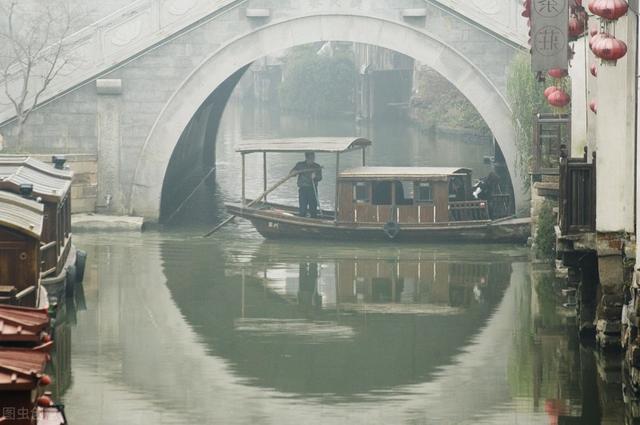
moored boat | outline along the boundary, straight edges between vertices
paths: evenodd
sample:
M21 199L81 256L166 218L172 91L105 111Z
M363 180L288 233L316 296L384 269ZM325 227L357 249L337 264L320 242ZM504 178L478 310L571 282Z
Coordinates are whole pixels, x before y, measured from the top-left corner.
M20 214L16 209L18 207L28 214L32 223L20 223L25 220L7 215L5 219L0 219L0 261L11 261L11 257L16 254L15 241L16 232L36 241L37 251L25 254L35 262L38 272L36 289L44 289L53 302L64 296L67 287L75 281L82 278L85 254L73 247L71 228L71 187L73 172L64 167L65 157L53 156L53 166L29 157L4 155L0 157L0 203L5 204L1 208ZM0 272L0 286L15 287L22 285L20 274L33 271L34 266L23 259L9 268L16 269L12 274ZM38 306L31 301L21 305ZM15 299L4 302L16 303ZM18 254L24 257L23 253Z
M0 346L19 346L42 347L51 342L51 321L47 309L38 309L6 305L0 305Z
M14 348L0 348L0 423L8 425L62 425L67 424L64 412L64 406L57 404L53 401L50 393L44 389L51 384L51 378L44 373L49 357L49 353L34 349Z
M366 149L372 142L361 138L311 138L307 139L265 140L242 143L237 150L242 156L242 200L240 204L226 204L227 210L233 215L250 220L260 234L268 238L289 238L347 240L386 240L419 242L452 241L525 242L530 235L530 220L509 215L510 205L504 194L478 199L474 196L470 169L459 167L366 167ZM336 153L336 179L334 211L321 210L315 218L300 215L297 208L268 202L263 198L276 187L266 189L266 154L270 152L310 152ZM245 154L262 153L264 161L264 193L255 201L245 199ZM362 166L340 171L340 154L361 150ZM275 186L282 184L286 177Z

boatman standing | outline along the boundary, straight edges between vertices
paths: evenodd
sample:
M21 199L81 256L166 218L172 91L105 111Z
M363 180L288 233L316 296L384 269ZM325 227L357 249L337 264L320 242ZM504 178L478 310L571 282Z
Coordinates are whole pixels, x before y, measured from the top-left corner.
M318 182L322 180L322 168L319 164L315 163L315 156L314 152L305 152L305 161L298 162L290 173L299 173L297 179L297 184L299 191L299 216L306 217L308 211L312 218L316 218L318 214L318 205L317 188Z

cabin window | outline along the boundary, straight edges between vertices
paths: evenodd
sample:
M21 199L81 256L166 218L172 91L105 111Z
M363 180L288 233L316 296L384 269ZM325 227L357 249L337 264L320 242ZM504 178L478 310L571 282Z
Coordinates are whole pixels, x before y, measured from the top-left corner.
M413 186L412 182L403 182L397 180L393 181L387 181L373 182L372 187L372 205L392 205L392 189L395 185L395 201L396 205L413 205Z
M355 202L360 203L367 203L370 201L369 196L369 185L364 182L354 183L354 198Z
M412 181L404 181L400 182L396 182L396 205L413 205L414 195L414 186Z
M416 200L419 202L433 202L432 188L431 184L427 182L422 182L418 184L418 188Z
M391 182L387 181L381 181L377 182L372 182L372 205L391 205Z

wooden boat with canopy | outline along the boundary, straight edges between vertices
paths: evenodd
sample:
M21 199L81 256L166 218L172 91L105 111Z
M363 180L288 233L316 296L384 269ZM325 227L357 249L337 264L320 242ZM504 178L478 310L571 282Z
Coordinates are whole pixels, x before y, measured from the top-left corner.
M62 156L54 156L51 164L40 161L30 157L17 155L0 155L0 202L3 208L19 205L26 205L36 210L37 225L30 223L25 234L35 237L38 241L37 259L34 255L42 285L47 291L51 302L57 301L73 283L82 281L86 254L73 246L71 228L71 189L74 173L64 166L66 159ZM25 265L15 261L15 247L6 247L14 238L7 236L8 231L24 230L12 223L7 223L0 216L0 265L4 261L13 262L13 268L26 269ZM0 267L0 285L21 285L19 277L11 276ZM15 198L12 202L9 198Z
M366 165L366 150L373 142L363 138L306 138L300 139L256 140L242 143L237 149L242 159L242 200L240 204L227 204L227 210L233 215L250 220L260 234L268 238L290 238L344 240L385 240L422 242L439 241L468 241L525 242L530 234L529 218L495 217L490 214L490 200L475 199L472 193L471 169L457 167L383 167ZM336 182L334 207L333 211L321 210L317 218L299 217L297 207L267 202L266 196L293 176L286 176L271 187L267 189L267 153L303 153L308 151L335 154ZM263 153L263 192L256 200L246 200L245 156L254 153ZM340 170L340 156L350 152L360 152L362 164L358 167Z

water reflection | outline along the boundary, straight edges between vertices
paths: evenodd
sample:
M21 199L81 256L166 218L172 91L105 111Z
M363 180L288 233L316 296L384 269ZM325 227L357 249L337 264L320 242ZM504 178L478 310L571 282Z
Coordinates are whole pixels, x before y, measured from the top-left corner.
M450 261L435 254L414 250L415 258L404 257L402 250L393 258L366 257L352 258L350 252L342 253L329 246L330 256L319 255L313 245L299 244L292 246L263 243L252 256L251 261L227 270L226 278L211 285L191 287L190 293L206 291L206 303L201 314L191 308L183 311L191 326L202 330L201 336L213 352L232 362L235 372L251 380L252 384L296 395L354 395L379 390L390 390L399 385L421 382L450 360L482 326L508 286L512 274L509 260L489 262ZM178 301L185 285L179 277L180 263L164 261L167 284ZM288 258L294 253L304 261ZM278 371L286 371L286 378Z
M550 272L537 270L502 247L425 247L330 245L319 251L312 243L281 244L249 239L227 232L216 243L183 235L152 234L117 238L106 235L79 238L92 254L85 285L87 311L78 311L77 325L70 322L72 371L58 379L72 423L95 424L120 423L163 424L215 423L234 424L344 423L605 424L632 423L633 404L624 404L619 364L577 344L571 316L558 300Z

